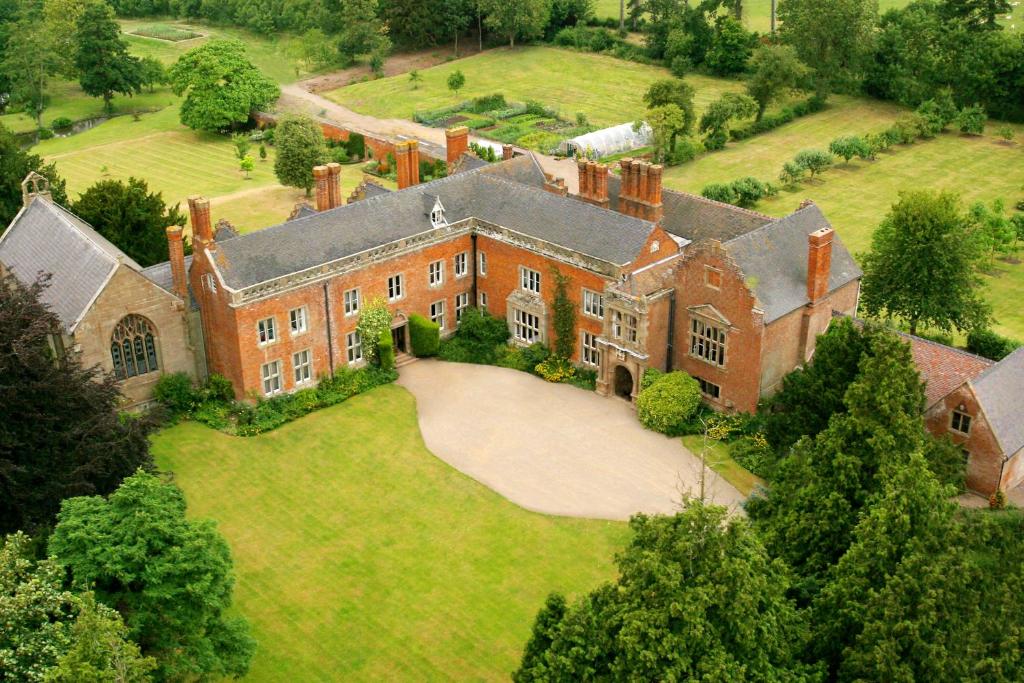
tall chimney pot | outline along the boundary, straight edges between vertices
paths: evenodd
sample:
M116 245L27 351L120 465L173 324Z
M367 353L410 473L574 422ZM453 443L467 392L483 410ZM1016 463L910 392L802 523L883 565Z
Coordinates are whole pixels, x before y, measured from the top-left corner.
M207 198L200 196L190 196L188 200L193 237L194 241L197 246L205 246L213 243L213 234L210 213L210 204Z
M172 276L173 290L180 298L187 300L188 296L188 287L184 256L183 233L182 227L175 225L166 227L166 237L168 242L169 256L169 262Z
M829 293L829 279L831 267L832 245L835 231L830 227L825 227L808 234L808 243L807 297L813 305Z
M469 129L465 126L451 128L446 130L446 152L447 164L450 166L464 154L469 148Z

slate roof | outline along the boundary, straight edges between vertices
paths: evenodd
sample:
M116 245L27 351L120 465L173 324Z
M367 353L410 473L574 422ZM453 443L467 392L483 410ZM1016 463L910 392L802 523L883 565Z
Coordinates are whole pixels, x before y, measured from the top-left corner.
M992 366L971 383L977 398L981 404L989 424L1006 458L1024 448L1024 420L1021 416L1021 408L1024 404L1024 347L1021 347L1005 358Z
M67 332L72 332L120 262L138 271L140 266L78 217L48 199L36 197L16 217L7 231L0 239L0 261L23 283L32 283L40 273L48 273L52 276L41 298L61 320Z
M173 279L169 260L144 268L141 272L142 275L163 289L174 294ZM193 256L188 254L185 258L185 268L186 274L190 269Z
M222 256L217 258L227 285L240 289L298 272L430 230L429 212L435 197L440 197L449 224L472 217L621 266L635 259L654 226L650 222L612 212L572 199L537 189L537 182L543 185L543 173L530 157L521 158L384 194L251 233L217 244Z
M809 302L806 291L809 233L830 225L817 206L812 203L787 216L726 242L725 247L746 276L765 315L765 323L771 322ZM829 292L861 277L862 272L836 233L833 237Z
M694 242L707 239L715 239L724 242L757 229L775 220L768 216L692 194L663 188L662 195L664 215L660 224L667 232ZM617 211L622 180L618 175L611 174L608 179L609 208Z
M993 364L991 360L978 356L963 350L901 332L900 336L909 342L914 362L925 384L925 390L928 408L948 395L964 383L977 377Z
M369 198L384 195L390 193L391 190L374 182L366 182L363 186L363 191L365 194L365 198Z

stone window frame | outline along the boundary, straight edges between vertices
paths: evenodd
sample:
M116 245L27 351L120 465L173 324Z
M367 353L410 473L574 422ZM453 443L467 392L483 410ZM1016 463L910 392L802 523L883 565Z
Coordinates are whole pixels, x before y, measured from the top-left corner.
M461 323L462 316L466 309L468 309L470 305L469 300L469 292L463 292L456 295L455 300L455 312L456 326L458 327Z
M405 290L404 273L397 273L388 277L387 286L388 302L394 302L399 301L405 298ZM397 294L393 293L397 290Z
M585 330L581 330L580 353L580 361L583 365L587 365L593 367L600 367L600 349L598 343L598 335Z
M310 348L306 348L292 354L293 375L295 385L298 386L311 383L313 379L313 356ZM304 359L300 360L301 355L304 355Z
M128 314L118 322L111 334L111 360L116 378L121 381L159 371L162 364L159 357L158 335L152 322L139 314Z
M203 286L207 293L212 294L217 294L217 288L216 281L212 273L204 273L201 279Z
M613 339L630 344L637 344L639 339L639 328L640 322L639 317L636 313L616 308L613 308L611 318L611 335ZM631 319L632 325L628 324ZM624 330L627 334L623 334Z
M721 269L708 265L704 265L704 283L706 287L716 290L716 291L721 289L723 272Z
M308 312L307 307L303 305L289 310L289 328L291 336L297 336L308 332Z
M543 335L544 323L543 316L518 306L510 306L510 315L513 321L512 328L512 336L515 342L524 345L528 346L538 342L543 343ZM523 330L534 333L531 335L521 335L519 330Z
M520 265L520 289L540 297L542 289L541 272L525 266Z
M453 257L453 267L454 277L457 279L465 278L468 274L468 252L460 252Z
M343 313L346 318L355 316L359 314L361 306L361 287L356 287L343 291ZM350 301L350 295L355 298Z
M346 334L346 357L348 365L356 365L362 362L364 358L363 351L363 346L361 336L359 330L354 330Z
M261 319L257 321L256 326L257 338L258 346L265 347L273 344L278 341L276 325L276 320L274 316Z
M478 275L486 277L487 273L487 257L486 252L480 251L478 253Z
M442 259L428 263L428 286L432 288L437 288L443 286L445 279L445 275L444 260Z
M697 380L700 387L701 394L706 397L713 400L720 400L721 396L721 385L709 381L699 376L695 376L696 381Z
M715 321L708 317L691 312L688 330L689 339L688 353L690 357L717 368L726 368L726 359L730 356L728 342L729 325L721 321ZM706 334L707 330L717 331L719 339L713 339ZM695 329L700 325L704 330Z
M958 434L965 436L969 436L973 421L973 417L962 408L955 408L951 411L950 422L950 430Z
M582 309L585 316L603 321L604 315L604 294L584 287L582 290Z
M431 303L429 309L429 316L431 321L439 325L440 331L445 331L445 300L441 299Z
M488 311L488 300L487 293L483 291L478 291L478 307L483 311Z
M281 377L281 360L273 360L261 365L261 382L264 396L271 396L283 392L283 383Z

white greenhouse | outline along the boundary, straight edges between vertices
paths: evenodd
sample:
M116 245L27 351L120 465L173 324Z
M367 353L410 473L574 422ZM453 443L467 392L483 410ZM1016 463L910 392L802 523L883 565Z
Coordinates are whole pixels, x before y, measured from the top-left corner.
M652 138L652 130L645 122L639 130L634 130L633 123L631 122L595 131L563 141L560 145L559 151L567 156L583 155L589 158L598 159L640 148L651 144Z

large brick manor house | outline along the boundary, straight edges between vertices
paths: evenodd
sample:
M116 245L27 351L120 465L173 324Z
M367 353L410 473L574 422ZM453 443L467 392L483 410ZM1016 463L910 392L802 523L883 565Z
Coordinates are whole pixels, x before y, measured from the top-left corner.
M574 362L596 369L600 393L634 398L645 368L682 369L698 379L707 402L722 410L753 411L760 397L773 391L786 373L806 362L835 314L856 315L861 271L818 208L808 201L782 219L662 188L662 167L624 158L616 176L603 164L579 161L579 194L568 194L564 180L546 175L534 157L506 155L500 163L486 164L466 152L468 130L448 130L449 177L420 184L418 144L413 140L395 145L398 192L366 182L344 203L336 164L315 168L315 208L303 208L282 224L241 235L222 221L215 229L206 198L189 199L194 255L184 257L181 228L168 229L169 262L143 269L68 211L52 202L36 177L26 181L25 206L0 240L0 265L27 282L43 271L53 274L44 298L64 323L64 348L120 377L129 402L145 403L160 372L184 370L199 377L213 371L231 379L239 397L267 396L304 387L340 367L362 364L362 342L356 329L361 306L380 296L393 312L393 335L399 350L407 350L407 316L416 312L438 322L444 336L454 333L464 310L474 305L506 319L516 344L551 341L554 270L567 277L579 315Z

